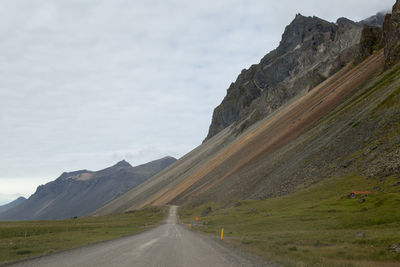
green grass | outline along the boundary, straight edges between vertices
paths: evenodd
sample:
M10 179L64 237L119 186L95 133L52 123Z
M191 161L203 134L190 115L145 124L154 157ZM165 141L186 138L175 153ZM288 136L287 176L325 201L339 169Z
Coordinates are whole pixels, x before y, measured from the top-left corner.
M400 88L398 88L381 103L378 105L374 111L374 112L378 111L385 110L392 107L396 105L400 102L399 100L400 96Z
M393 253L388 250L392 244L400 244L400 214L399 210L400 202L399 186L392 186L400 179L392 177L380 180L355 176L349 176L341 179L330 178L308 189L303 190L288 196L265 200L251 201L242 201L235 203L210 203L194 208L182 208L180 212L181 220L185 223L193 223L193 229L217 236L221 228L224 228L224 241L239 246L268 259L281 263L286 266L400 266L400 253ZM370 190L374 193L366 198L366 203L360 203L361 197L350 199L346 196L353 190ZM200 215L209 205L213 211L202 218L196 223L193 218Z
M353 128L358 127L356 126L360 125L361 122L360 121L356 122L351 122L347 125Z
M65 220L43 221L28 221L6 222L0 222L0 262L5 262L52 253L58 251L72 248L96 242L113 239L137 233L150 228L160 223L164 216L163 211L157 208L148 208L139 211L105 216Z

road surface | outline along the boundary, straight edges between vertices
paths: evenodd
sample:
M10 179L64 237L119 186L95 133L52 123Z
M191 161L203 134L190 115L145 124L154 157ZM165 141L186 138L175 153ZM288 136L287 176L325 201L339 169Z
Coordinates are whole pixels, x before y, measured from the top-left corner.
M229 266L276 266L264 262L260 259L235 249L231 249L207 236L203 235L188 230L176 223L177 207L172 205L166 223L153 229L140 234L115 240L87 246L17 263L10 266L93 266L97 267L108 266L144 266L148 267L153 266L173 267L180 266L196 267Z

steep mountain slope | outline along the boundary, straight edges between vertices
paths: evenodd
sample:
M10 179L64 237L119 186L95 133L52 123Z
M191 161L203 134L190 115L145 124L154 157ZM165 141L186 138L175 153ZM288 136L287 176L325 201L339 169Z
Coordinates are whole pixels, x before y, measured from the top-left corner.
M327 177L336 171L345 172L351 170L350 163L342 160L358 149L356 141L344 139L349 129L358 129L359 124L358 119L362 114L355 110L346 116L351 116L351 121L336 118L323 126L316 127L315 123L339 104L351 93L356 94L382 83L388 83L387 74L392 84L397 78L396 73L387 73L380 75L387 60L382 50L376 52L356 67L351 63L316 87L310 90L304 90L294 98L257 123L251 122L239 135L235 125L226 128L178 161L172 166L95 212L96 215L138 208L148 205L162 205L167 203L186 204L199 204L209 201L223 199L237 199L260 198L287 194ZM394 84L388 91L374 96L378 99L361 107L373 109L396 88ZM365 135L373 135L370 128ZM331 169L324 169L332 164ZM354 58L358 60L358 53Z
M0 213L4 212L17 206L27 200L25 199L27 198L21 197L20 197L15 200L11 202L4 205L0 206Z
M363 25L382 26L384 15L378 12L378 14L358 23L342 18L338 19L336 23L331 23L316 17L305 17L299 14L285 30L280 44L277 49L269 53L257 64L253 65L247 70L243 70L235 82L231 84L222 103L215 109L207 138L211 137L233 123L237 123L239 132L268 115L294 97L300 93L307 91L314 87L335 73L356 57Z
M225 241L286 266L399 266L400 215L397 211L400 201L400 69L399 54L393 53L400 40L400 32L397 21L400 17L400 0L397 0L391 16L387 16L383 31L366 27L364 33L373 38L364 38L360 49L373 54L361 66L375 58L380 67L368 75L364 82L343 101L291 142L259 160L245 165L242 170L189 200L181 210L180 216L184 222L195 225L194 229L214 235L223 227L225 231ZM343 87L349 86L352 79L344 78ZM293 116L300 116L291 111ZM384 51L378 47L386 47Z
M66 173L64 173L54 181L38 187L36 192L26 201L20 205L1 214L0 215L0 220L25 220L48 219L58 219L69 218L75 216L82 216L87 214L100 207L151 177L177 160L171 157L167 157L135 167L132 167L127 161L122 161L111 167L96 172L84 170Z
M348 93L364 81L366 77L383 65L383 54L380 52L353 70L346 73L346 69L336 75L303 97L277 112L276 116L272 116L264 120L236 139L231 136L232 129L228 128L181 159L171 167L102 208L98 213L105 213L141 207L147 205L161 205L173 201L181 204L188 201L195 195L214 187L225 179L236 176L241 169L267 156L292 140L335 105ZM246 197L245 187L253 183L246 184L247 177L240 176L245 185L226 186L218 189L218 194L212 194L211 199L217 197ZM259 173L253 177L263 179L264 173ZM239 195L236 189L243 192Z
M351 172L357 172L369 177L400 176L399 112L400 108L398 100L400 84L400 71L398 66L382 73L383 65L387 69L390 64L396 64L399 60L394 60L399 54L394 52L400 39L400 31L397 21L400 17L400 8L398 0L393 9L392 15L388 17L380 38L376 38L376 42L384 42L379 45L372 43L373 48L385 47L385 51L377 51L369 58L348 72L344 69L293 103L254 127L253 136L250 131L237 138L246 140L242 149L226 161L225 168L229 170L223 175L204 177L173 200L182 203L202 203L209 200L244 198L256 199L288 194L328 177L342 177ZM322 118L330 109L335 108L342 98L353 89L357 89L352 97L323 120L316 124L317 118ZM233 157L238 157L234 162Z

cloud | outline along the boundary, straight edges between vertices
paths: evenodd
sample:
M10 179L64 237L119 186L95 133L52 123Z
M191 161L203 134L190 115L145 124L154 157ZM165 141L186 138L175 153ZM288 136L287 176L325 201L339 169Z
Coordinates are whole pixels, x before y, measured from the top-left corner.
M0 87L0 177L37 177L56 178L62 171L78 169L102 169L125 157L135 165L169 154L178 158L201 143L207 132L213 110L223 98L230 83L235 80L240 71L259 61L262 56L277 46L284 28L298 12L308 15L317 15L331 21L342 16L360 20L392 5L394 0L358 1L338 1L329 5L321 1L257 1L253 0L221 1L204 1L154 0L149 1L51 0L3 0L0 9ZM5 184L5 191L11 191L11 187Z

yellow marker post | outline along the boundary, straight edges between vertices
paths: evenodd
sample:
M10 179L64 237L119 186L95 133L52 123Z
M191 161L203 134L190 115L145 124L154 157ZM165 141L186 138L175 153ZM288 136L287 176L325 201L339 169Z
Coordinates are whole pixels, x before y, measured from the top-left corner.
M224 230L222 227L221 234L221 240L223 240Z
M189 230L191 230L191 224L189 224L188 228L189 226Z

